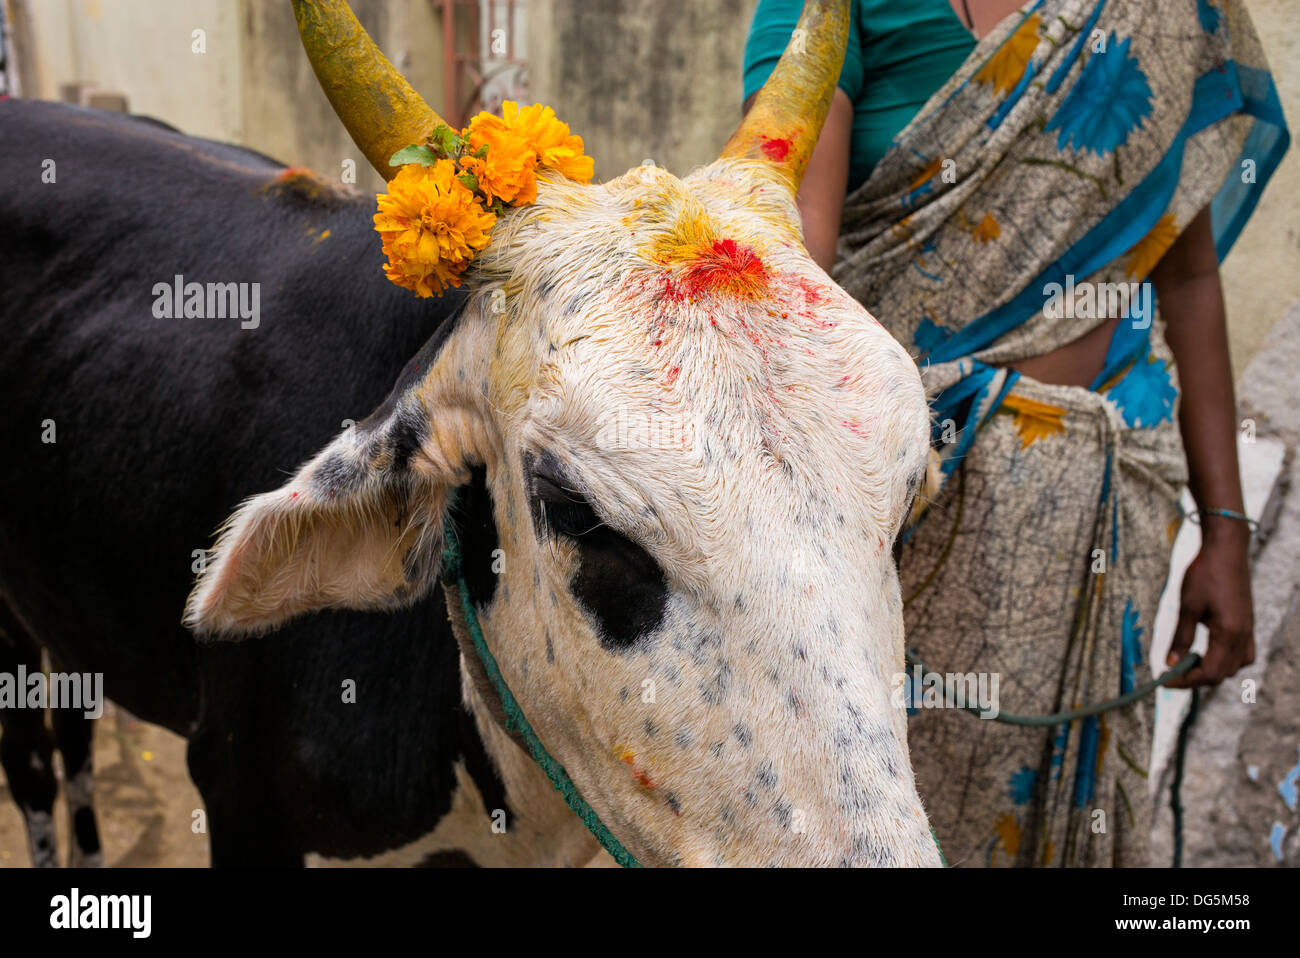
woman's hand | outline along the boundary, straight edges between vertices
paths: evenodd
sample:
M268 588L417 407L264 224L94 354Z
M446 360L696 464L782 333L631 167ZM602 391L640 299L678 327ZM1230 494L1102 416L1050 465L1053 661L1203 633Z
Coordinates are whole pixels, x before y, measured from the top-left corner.
M1188 688L1217 684L1254 662L1253 611L1248 558L1249 529L1239 520L1216 516L1206 516L1202 519L1204 536L1201 550L1186 570L1182 582L1180 615L1167 661L1171 666L1184 657L1193 644L1197 623L1204 623L1210 631L1209 644L1202 661L1186 675L1168 684L1167 688Z
M1166 324L1165 336L1177 363L1181 388L1180 425L1189 468L1189 485L1195 501L1204 508L1244 511L1236 446L1237 420L1222 291L1208 207L1193 219L1150 275ZM1180 615L1170 654L1170 664L1189 652L1198 622L1206 624L1211 634L1203 662L1168 687L1187 688L1218 683L1254 661L1253 615L1248 566L1249 527L1238 519L1212 514L1202 516L1203 546L1183 577Z

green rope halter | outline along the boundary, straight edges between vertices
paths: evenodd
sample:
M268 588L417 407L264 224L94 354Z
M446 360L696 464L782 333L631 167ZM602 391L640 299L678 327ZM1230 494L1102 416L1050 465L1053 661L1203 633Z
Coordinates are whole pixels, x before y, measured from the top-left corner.
M517 731L524 740L532 757L563 797L566 803L618 864L628 868L643 867L608 829L584 799L562 765L549 754L526 718L504 679L496 661L484 639L463 573L462 553L453 526L449 521L446 525L444 560L444 581L454 582L468 630L478 655L503 707L507 731Z

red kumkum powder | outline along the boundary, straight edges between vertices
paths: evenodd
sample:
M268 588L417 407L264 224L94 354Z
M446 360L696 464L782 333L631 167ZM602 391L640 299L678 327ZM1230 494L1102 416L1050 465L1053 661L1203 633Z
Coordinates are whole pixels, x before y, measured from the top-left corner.
M724 239L715 242L690 262L683 275L683 284L688 294L695 295L718 292L752 299L767 292L768 276L766 268L752 249L731 239Z
M760 147L761 151L768 159L779 162L786 159L792 147L792 141L787 138L777 138L762 136Z

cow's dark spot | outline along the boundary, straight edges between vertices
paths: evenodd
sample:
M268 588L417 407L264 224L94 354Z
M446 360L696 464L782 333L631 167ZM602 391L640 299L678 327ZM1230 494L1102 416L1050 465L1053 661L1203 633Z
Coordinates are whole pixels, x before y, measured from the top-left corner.
M709 648L720 649L722 645L721 633L710 631L701 631L690 634L687 639L691 645L689 653L694 663L699 666L703 666L707 660ZM674 648L680 651L683 647L679 640L674 639Z
M704 700L710 705L719 705L727 696L731 682L732 670L728 662L724 659L719 658L713 676L705 683L700 686Z
M403 472L409 467L410 459L428 437L429 433L429 423L426 414L407 405L399 404L387 433L392 456L392 469L397 473Z
M545 450L539 454L524 453L524 465L530 487L530 507L537 537L561 536L577 545L578 567L570 584L574 596L595 626L602 647L610 651L622 651L657 629L663 617L668 595L666 577L654 559L643 548L606 524L585 494L581 486L554 454Z
M742 723L738 723L733 728L733 733L738 741L743 747L748 748L752 745L753 737L752 731Z
M776 802L772 809L774 817L784 830L790 827L792 815L792 807L787 803L783 801Z
M774 788L777 782L777 776L774 770L773 764L769 759L761 764L756 774L756 778L760 786L768 790Z
M320 492L330 497L354 494L360 490L366 478L366 472L360 464L351 460L344 454L336 451L328 456L316 470L311 480Z
M648 738L653 739L657 734L659 729L657 725L653 720L647 719L644 724L644 730Z
M553 665L555 662L554 647L552 638L548 630L545 636L545 645L546 659L549 665Z
M853 840L852 851L852 858L847 861L849 865L860 862L864 862L881 867L891 867L896 863L896 859L891 849L878 838L870 835L860 835Z

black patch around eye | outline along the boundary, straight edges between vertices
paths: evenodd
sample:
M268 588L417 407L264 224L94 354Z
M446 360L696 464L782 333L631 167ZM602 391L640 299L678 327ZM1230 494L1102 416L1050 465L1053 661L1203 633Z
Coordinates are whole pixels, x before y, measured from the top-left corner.
M666 577L656 561L642 547L605 524L559 460L546 450L539 455L524 454L524 469L530 483L530 503L535 529L540 539L552 534L566 537L578 547L579 567L570 584L573 594L598 627L601 646L610 651L622 651L658 627L663 618L668 592Z

